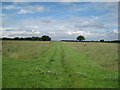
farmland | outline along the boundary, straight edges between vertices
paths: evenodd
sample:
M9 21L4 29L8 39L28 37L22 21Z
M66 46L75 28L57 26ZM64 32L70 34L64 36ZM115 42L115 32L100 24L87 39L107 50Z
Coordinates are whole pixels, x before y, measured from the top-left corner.
M85 42L84 43L80 43L76 42L77 43L73 42L75 43L69 42L71 43L64 43L70 46L72 47L70 48L74 48L84 55L85 55L89 58L90 58L98 64L104 69L107 69L118 70L118 44L116 43L99 43L101 42L97 43L89 42L89 44Z
M116 43L102 43L82 42L70 42L50 41L44 41L46 42L40 41L3 41L2 44L3 57L2 61L3 65L3 74L2 83L3 88L117 88L118 86L118 44Z

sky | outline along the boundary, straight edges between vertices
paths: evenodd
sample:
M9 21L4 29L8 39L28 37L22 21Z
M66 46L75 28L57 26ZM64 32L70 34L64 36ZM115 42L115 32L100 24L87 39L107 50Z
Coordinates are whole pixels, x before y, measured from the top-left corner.
M0 28L0 32L2 32L2 37L29 37L46 35L50 36L53 40L67 40L65 39L71 40L75 40L78 35L83 35L86 39L87 40L98 40L102 39L107 40L114 40L118 39L118 3L116 2L3 2L2 5L2 23L3 27Z

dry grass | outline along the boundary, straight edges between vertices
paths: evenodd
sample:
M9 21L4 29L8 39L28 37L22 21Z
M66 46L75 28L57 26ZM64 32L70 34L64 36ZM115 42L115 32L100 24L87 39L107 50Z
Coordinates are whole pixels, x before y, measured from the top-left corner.
M31 44L31 41L3 41L3 48L2 46L3 55L2 53L3 57L9 57L19 59L27 59L28 60L40 57L42 54L44 52L54 44L51 42L36 41L33 41Z
M103 69L107 69L118 70L118 44L116 43L98 43L94 42L96 43L92 42L66 42L64 43L79 51L80 53L85 55L89 58L93 60L99 64Z

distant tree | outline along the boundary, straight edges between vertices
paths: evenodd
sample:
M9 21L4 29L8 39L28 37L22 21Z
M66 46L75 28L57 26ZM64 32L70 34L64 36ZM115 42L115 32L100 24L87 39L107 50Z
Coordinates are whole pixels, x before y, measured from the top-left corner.
M51 38L48 36L44 35L43 37L42 35L42 40L45 41L51 41Z
M27 40L32 40L32 38L30 37L27 37L23 39Z
M3 37L2 40L12 40L12 38Z
M32 37L32 40L35 41L42 41L42 38L40 37Z
M20 40L26 40L22 37L20 38L18 39Z
M38 40L41 41L42 41L42 37L39 37Z
M9 38L5 37L1 38L0 39L5 40L26 40L39 41L51 41L51 38L48 36L45 35L41 37L26 37L22 38L24 37L19 37Z
M104 39L101 39L100 42L104 42Z
M37 38L36 37L32 37L32 39L34 42Z
M85 37L81 35L76 38L76 39L80 41L86 40L85 39Z
M15 38L12 39L14 40L19 40L19 37L15 37Z

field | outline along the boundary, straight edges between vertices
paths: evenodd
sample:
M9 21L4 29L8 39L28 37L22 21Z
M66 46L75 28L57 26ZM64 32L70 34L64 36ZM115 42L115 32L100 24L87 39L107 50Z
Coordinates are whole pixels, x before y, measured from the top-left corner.
M2 42L3 48L2 46L3 56L2 60L3 66L3 71L2 84L3 88L117 88L118 86L118 44L116 43L102 43L82 42L70 42L50 41L44 41L46 42L38 41L4 41Z

